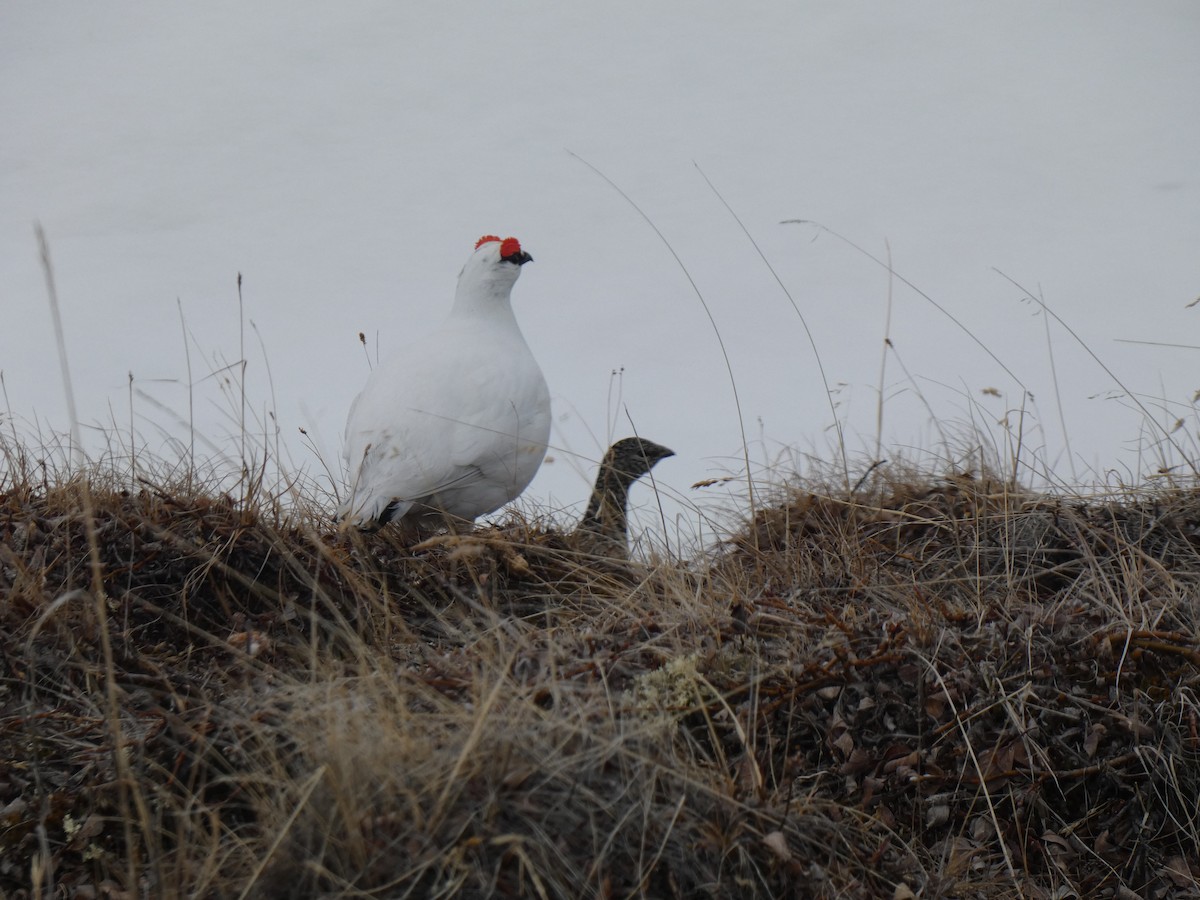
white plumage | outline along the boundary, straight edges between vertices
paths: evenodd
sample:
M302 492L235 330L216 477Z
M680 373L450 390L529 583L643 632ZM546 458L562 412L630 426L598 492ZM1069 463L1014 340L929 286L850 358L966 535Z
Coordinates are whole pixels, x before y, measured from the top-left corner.
M549 393L543 374L523 338L511 308L510 293L524 263L532 259L513 238L484 237L461 271L451 314L435 332L392 353L376 367L350 409L344 438L350 494L338 513L347 523L366 529L397 520L420 527L451 517L468 521L495 510L519 495L533 478L545 455L551 424Z

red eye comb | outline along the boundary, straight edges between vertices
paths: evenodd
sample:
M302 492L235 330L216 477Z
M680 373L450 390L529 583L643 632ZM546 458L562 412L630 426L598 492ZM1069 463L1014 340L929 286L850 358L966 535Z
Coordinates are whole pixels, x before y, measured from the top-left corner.
M510 257L521 253L521 249L519 241L513 237L508 237L501 242L501 248L500 255L502 259L507 259Z
M475 249L477 249L484 244L490 242L501 242L501 238L494 235L484 235L475 243Z

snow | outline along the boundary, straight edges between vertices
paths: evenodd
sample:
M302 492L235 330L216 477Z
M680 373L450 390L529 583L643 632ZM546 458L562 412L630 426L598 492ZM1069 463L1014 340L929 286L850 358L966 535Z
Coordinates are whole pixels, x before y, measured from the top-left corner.
M238 414L209 373L238 358L241 338L236 276L243 274L247 392L255 412L274 409L293 465L321 471L296 429L305 427L328 461L337 462L341 423L368 370L358 333L385 352L428 330L447 313L461 260L481 233L515 234L535 258L514 292L514 310L552 388L556 419L549 462L525 495L529 503L578 515L594 465L611 439L637 432L678 452L653 472L672 515L695 519L689 503L716 504L729 488L689 489L692 482L742 468L742 429L717 334L724 342L754 467L808 452L832 459L834 413L797 311L702 175L709 177L769 259L813 334L854 459L874 453L877 386L889 293L892 301L883 447L944 451L934 423L977 423L1003 441L999 419L1026 405L1026 459L1044 461L1062 480L1145 476L1157 467L1153 432L1125 388L1164 424L1186 420L1175 440L1195 449L1195 351L1161 344L1192 344L1200 282L1200 5L1184 2L831 3L701 2L347 4L241 3L164 6L75 2L0 5L0 300L6 313L0 355L9 411L29 431L67 426L33 222L42 223L50 241L80 413L86 423L128 422L130 398L142 438L159 453L189 414L181 309L191 341L200 431L236 456ZM956 317L1012 374L927 301L829 231L780 220L814 220L882 259ZM633 199L669 241L710 309L715 328L672 253L622 197L572 154L598 167ZM1120 381L1113 377L996 269L1040 295Z

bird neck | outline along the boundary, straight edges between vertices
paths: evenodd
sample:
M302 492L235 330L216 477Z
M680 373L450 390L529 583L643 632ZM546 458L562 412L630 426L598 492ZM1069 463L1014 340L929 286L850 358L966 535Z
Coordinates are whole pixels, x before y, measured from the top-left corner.
M473 273L475 277L460 279L451 313L456 316L493 317L501 319L513 319L511 304L511 292L513 285L512 277L486 278Z
M624 537L626 529L628 493L631 481L628 475L612 468L605 467L599 477L580 525L582 529L608 535Z

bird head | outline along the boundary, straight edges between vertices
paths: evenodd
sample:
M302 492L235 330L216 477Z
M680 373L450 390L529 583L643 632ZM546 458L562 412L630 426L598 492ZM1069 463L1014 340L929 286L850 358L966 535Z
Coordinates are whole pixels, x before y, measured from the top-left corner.
M523 251L516 237L503 239L489 235L480 239L473 254L469 257L459 276L458 295L499 293L507 295L520 274L521 266L533 260L531 256Z
M518 240L514 236L502 239L494 235L485 235L477 241L475 246L477 254L480 250L495 251L500 261L520 266L533 260L532 256L523 251ZM497 248L488 247L487 245L496 244Z
M640 437L631 437L619 440L610 447L605 462L614 470L628 476L632 479L636 479L647 473L658 461L674 455L673 450Z

